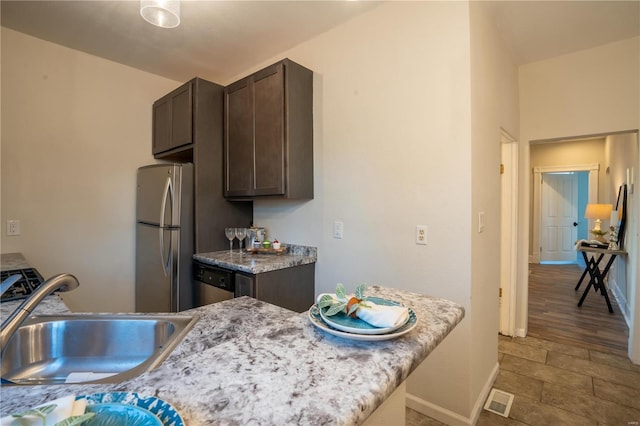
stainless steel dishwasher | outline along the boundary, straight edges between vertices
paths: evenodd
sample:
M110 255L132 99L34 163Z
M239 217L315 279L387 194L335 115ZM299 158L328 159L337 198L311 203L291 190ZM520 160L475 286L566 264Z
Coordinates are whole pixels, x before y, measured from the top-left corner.
M235 287L234 282L234 275L232 271L223 269L197 262L193 262L194 305L197 307L214 303L234 298Z

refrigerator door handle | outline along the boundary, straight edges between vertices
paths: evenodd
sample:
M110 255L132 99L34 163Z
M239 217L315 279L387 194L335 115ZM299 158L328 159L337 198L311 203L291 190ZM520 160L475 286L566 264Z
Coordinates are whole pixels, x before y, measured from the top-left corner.
M163 271L166 277L170 273L171 250L171 242L170 240L169 254L169 258L165 259L164 229L165 223L165 218L167 202L167 198L171 203L173 200L173 188L172 181L170 177L168 177L164 189L161 210L159 229L161 260L163 267Z

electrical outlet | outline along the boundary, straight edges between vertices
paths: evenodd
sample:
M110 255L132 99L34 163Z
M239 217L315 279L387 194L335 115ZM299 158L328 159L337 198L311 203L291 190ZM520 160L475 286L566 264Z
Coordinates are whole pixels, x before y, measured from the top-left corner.
M334 238L338 239L342 239L343 237L344 226L343 222L339 221L335 221L334 224L334 230L333 234Z
M20 235L20 221L18 220L7 220L7 224L6 231L8 236L15 236Z
M416 228L416 237L415 243L419 245L426 245L428 244L427 239L427 226L423 225L417 225Z

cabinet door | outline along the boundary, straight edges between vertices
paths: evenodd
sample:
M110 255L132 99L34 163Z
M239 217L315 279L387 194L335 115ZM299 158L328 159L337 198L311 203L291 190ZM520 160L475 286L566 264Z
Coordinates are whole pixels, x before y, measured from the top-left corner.
M252 297L256 297L255 278L254 276L249 276L238 273L235 273L235 297L247 296Z
M285 59L227 87L226 91L225 176L225 197L241 199L268 196L292 198L313 198L313 71Z
M152 151L154 155L189 144L193 142L193 130L192 83L189 82L160 99L153 104L153 120Z
M192 108L192 84L189 83L173 92L171 98L171 141L170 148L174 148L192 143L192 123L193 119Z
M170 98L166 97L156 101L153 105L153 116L152 153L156 154L170 149L171 137L171 105Z
M284 71L282 62L254 74L254 123L255 127L254 146L254 174L254 195L283 195L285 191L285 153L284 148L285 138L284 131L285 127L284 82Z
M253 195L253 181L254 177L253 164L253 136L254 138L252 87L249 79L244 79L228 87L225 91L226 114L225 127L225 196L248 196Z

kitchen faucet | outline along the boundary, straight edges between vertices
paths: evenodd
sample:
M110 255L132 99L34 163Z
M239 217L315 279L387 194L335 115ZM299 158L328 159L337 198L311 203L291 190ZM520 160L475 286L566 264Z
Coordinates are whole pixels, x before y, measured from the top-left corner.
M39 304L46 297L55 291L64 292L73 290L80 285L76 277L70 274L59 274L50 278L43 283L25 300L17 307L14 311L2 324L0 328L0 355L4 352L6 346L15 332L30 315L31 313Z

